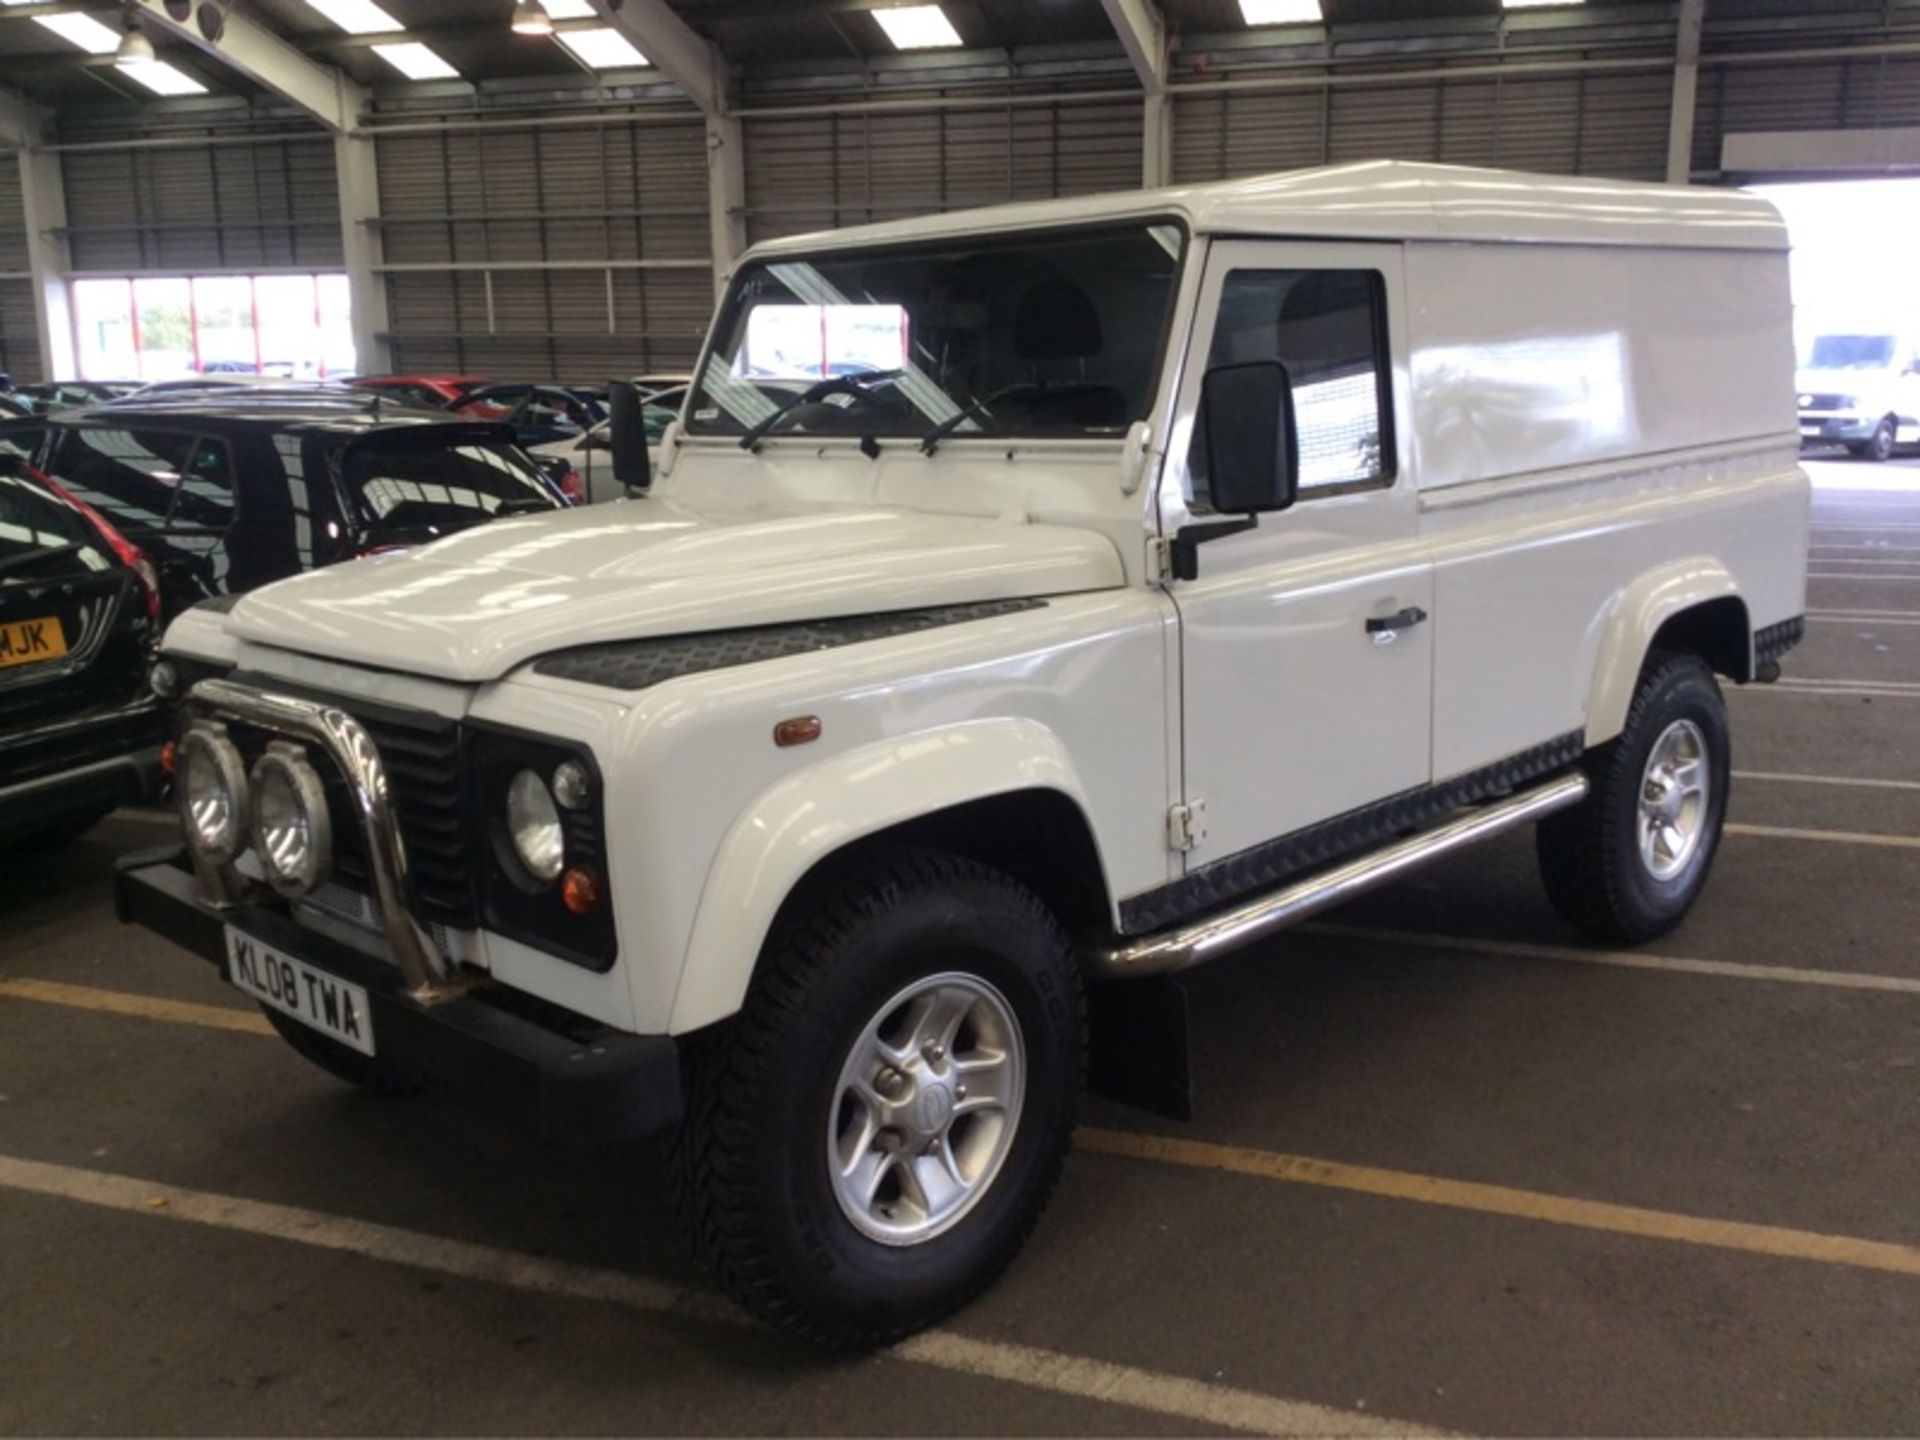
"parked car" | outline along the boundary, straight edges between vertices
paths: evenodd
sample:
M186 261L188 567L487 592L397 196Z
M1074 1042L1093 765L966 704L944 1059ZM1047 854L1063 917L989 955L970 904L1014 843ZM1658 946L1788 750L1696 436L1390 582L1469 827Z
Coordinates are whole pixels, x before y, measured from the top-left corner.
M666 392L683 392L692 383L693 377L687 374L651 373L633 377L631 382L645 401L656 401Z
M625 492L612 475L610 456L610 421L602 421L584 433L530 448L530 452L547 470L550 477L577 503L594 503L620 497ZM643 425L648 448L656 447L678 414L686 392L667 390L646 397L643 402Z
M559 508L564 501L502 425L371 405L355 394L331 401L264 394L109 405L48 417L38 463L52 478L102 513L157 564L168 617L210 597L242 593L270 581L367 554L421 544L500 516Z
M456 403L487 382L477 377L444 375L379 375L358 377L346 383L355 388L377 391L419 408L433 409L444 408Z
M590 387L575 389L559 386L512 383L487 385L474 390L448 407L452 413L502 421L512 426L521 444L530 448L581 435L608 416L603 394L597 398Z
M146 676L161 625L156 579L148 562L101 517L11 455L0 455L0 844L49 843L81 833L118 805L150 799L157 791L164 721Z
M141 388L140 382L73 381L69 380L35 384L19 387L13 397L23 402L33 413L42 413L109 401L132 393Z
M733 271L678 434L645 501L503 522L400 557L312 574L175 623L165 652L198 673L180 742L186 852L120 873L120 911L215 962L309 1061L368 1086L431 1078L570 1135L621 1138L677 1125L674 1189L716 1274L754 1312L828 1346L881 1345L962 1305L1015 1256L1061 1174L1082 1086L1178 1115L1187 1106L1187 1023L1174 975L1481 840L1533 827L1546 894L1570 922L1616 946L1660 936L1688 914L1715 863L1732 773L1721 684L1767 680L1802 633L1810 491L1789 432L1794 397L1786 229L1764 200L1729 192L1380 161L1168 191L1058 200L761 243ZM622 425L621 479L646 481L647 449ZM331 809L325 794L384 787L390 804ZM749 346L788 375L750 379Z
M1882 462L1891 459L1900 445L1920 444L1920 342L1891 332L1825 333L1813 339L1798 375L1800 431L1803 445L1842 444L1856 457Z
M0 393L0 420L24 418L34 413L33 407L10 392Z

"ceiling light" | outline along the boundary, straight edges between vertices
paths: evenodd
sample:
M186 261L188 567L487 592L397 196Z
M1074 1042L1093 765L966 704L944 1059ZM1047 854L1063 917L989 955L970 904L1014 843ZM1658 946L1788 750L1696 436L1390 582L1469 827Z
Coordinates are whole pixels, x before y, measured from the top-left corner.
M554 37L586 65L597 70L643 67L649 64L644 55L620 32L610 27L596 29L558 31Z
M544 9L528 0L523 0L514 7L509 27L514 33L529 35L551 35L553 31L553 19Z
M939 4L931 5L915 5L878 9L871 12L896 49L915 49L957 47L963 43Z
M309 7L339 28L353 34L368 34L397 32L405 28L372 0L305 0Z
M1581 4L1585 0L1502 0L1504 9L1520 9L1558 7L1565 7Z
M141 63L116 65L119 72L153 93L164 96L172 96L207 93L207 86L166 62L154 60Z
M423 42L410 41L373 45L373 50L384 60L411 80L425 80L459 78L459 72Z
M550 18L557 20L584 18L595 18L596 13L588 0L541 0L542 7Z
M139 27L130 21L115 53L115 64L122 67L155 63L157 58L152 43Z
M1250 26L1322 23L1323 17L1320 0L1239 0L1244 22Z
M111 27L93 16L77 13L57 13L33 17L38 24L91 54L103 55L117 52L122 38Z

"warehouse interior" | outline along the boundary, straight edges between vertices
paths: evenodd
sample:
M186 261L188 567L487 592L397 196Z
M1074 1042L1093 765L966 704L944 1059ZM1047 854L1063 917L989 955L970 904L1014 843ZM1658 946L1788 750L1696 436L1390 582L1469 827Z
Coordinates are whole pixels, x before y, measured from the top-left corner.
M1091 1079L1046 1215L1005 1270L884 1343L822 1345L715 1261L716 1210L690 1207L681 1133L574 1144L509 1122L486 1100L390 1094L389 1076L313 1057L267 1000L215 966L182 961L190 928L141 913L127 875L163 863L205 871L170 729L165 779L55 831L0 827L0 1434L1910 1434L1920 1431L1920 0L0 0L0 503L23 458L57 476L40 424L103 427L136 386L186 386L214 419L159 473L189 497L202 440L303 406L338 419L346 381L530 386L597 398L553 444L582 451L658 395L665 432L650 429L619 500L503 526L570 525L595 551L591 576L638 574L644 560L612 550L645 489L700 461L695 421L722 336L708 334L755 246L1014 203L1080 200L1386 160L1745 195L1775 206L1789 239L1798 431L1778 434L1808 499L1778 526L1724 526L1739 543L1790 549L1801 599L1714 659L1732 735L1722 843L1698 906L1645 944L1598 940L1541 890L1530 829L1383 879L1146 994L1091 1010ZM322 651L287 694L354 699L415 762L407 717L464 679L451 662L413 674L412 637L454 635L448 576L378 591L424 537L357 536L344 560L394 612L356 611L344 580L313 628L364 654ZM142 591L153 603L139 663L172 718L197 678L246 680L162 649L162 609L197 638L239 604L234 591L175 608L171 571ZM784 549L740 582L744 646L783 598L834 590L838 535ZM560 564L534 535L473 610L505 628L552 605ZM605 753L549 771L538 796L569 846L617 778ZM824 407L859 411L866 385L913 371L903 317L878 361L834 368L818 310ZM534 751L599 705L576 670L546 719L488 722ZM997 830L1077 856L1043 812L968 814L970 864ZM826 701L766 716L782 756L843 721ZM690 875L691 898L752 908L669 842L638 871ZM553 894L578 913L639 886L572 863ZM1007 626L1058 598L1012 592L934 600ZM974 540L911 537L929 584L965 577ZM744 1072L701 1030L679 1053L676 1085ZM908 731L912 685L873 671L848 690ZM67 416L5 407L7 390L102 386ZM1155 852L1205 843L1204 815L1155 810ZM1177 529L1159 545L1169 656L1181 621ZM1484 606L1521 623L1560 592L1551 573ZM719 689L649 723L677 738L736 701ZM580 493L504 460L557 511L602 498L582 462ZM0 821L11 789L9 688L25 669L0 668ZM544 993L512 1013L573 1037L579 1015ZM730 565L727 543L673 553L670 580ZM1039 351L1034 373L1087 379L1085 353ZM1007 502L997 523L1043 531L1046 501ZM1173 693L1165 717L1239 730ZM0 600L19 523L0 504ZM606 710L640 728L647 692L621 692ZM515 844L471 805L447 824ZM725 464L749 464L759 437L727 431ZM1042 646L1005 691L1039 694ZM1178 1032L1182 1064L1160 1067L1148 1042ZM941 427L886 460L936 458ZM1129 431L1129 454L1165 459L1166 441ZM681 757L716 791L732 764ZM937 229L875 233L930 249Z

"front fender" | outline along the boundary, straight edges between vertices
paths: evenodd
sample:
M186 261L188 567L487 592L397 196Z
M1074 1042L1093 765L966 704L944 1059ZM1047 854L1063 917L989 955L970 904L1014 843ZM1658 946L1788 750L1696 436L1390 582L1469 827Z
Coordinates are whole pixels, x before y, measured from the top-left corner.
M775 914L803 877L823 859L863 837L964 804L1018 791L1050 790L1063 794L1088 814L1083 788L1063 743L1053 731L1033 720L1003 718L967 722L858 747L785 777L758 795L729 829L715 858L702 891L671 1012L668 1031L678 1035L721 1020L739 1011Z
M1622 592L1611 612L1596 660L1587 717L1586 744L1592 748L1614 738L1622 731L1648 650L1662 626L1679 613L1715 599L1742 598L1739 585L1725 565L1711 556L1697 556L1675 561L1640 575Z

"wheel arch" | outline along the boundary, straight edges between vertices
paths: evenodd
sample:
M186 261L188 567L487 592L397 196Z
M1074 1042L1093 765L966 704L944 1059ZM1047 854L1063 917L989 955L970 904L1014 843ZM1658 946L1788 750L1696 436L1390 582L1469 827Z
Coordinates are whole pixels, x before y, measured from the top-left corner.
M1587 722L1587 742L1591 747L1613 739L1622 730L1646 657L1659 647L1696 653L1717 672L1741 684L1753 679L1752 623L1747 603L1733 574L1715 557L1692 557L1645 574L1629 586L1614 609L1597 658Z
M710 867L685 954L667 1029L676 1035L704 1027L737 1013L756 971L767 936L800 893L824 875L892 845L944 849L997 867L1037 892L1070 931L1111 929L1115 914L1106 869L1077 773L1059 736L1036 721L1009 719L968 723L861 747L784 778L755 799L729 829Z

